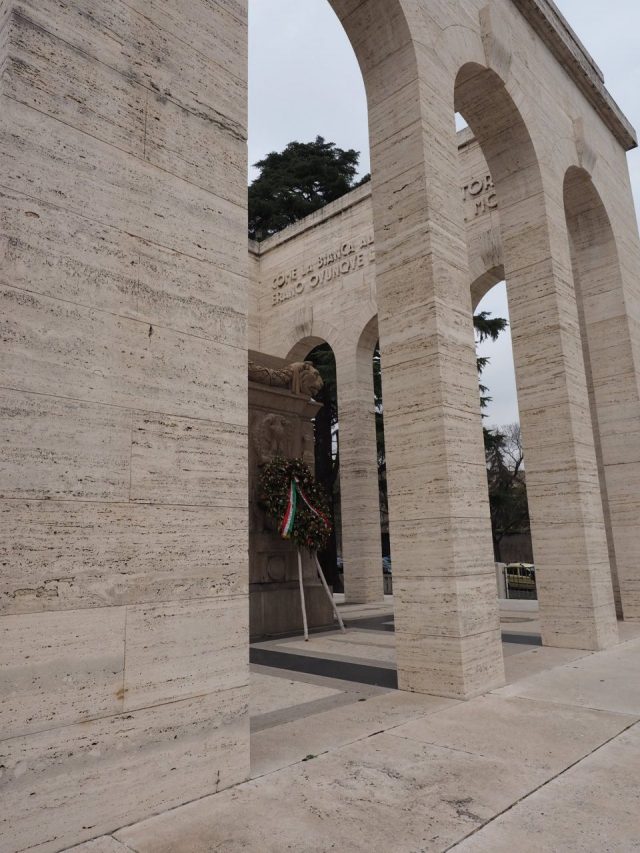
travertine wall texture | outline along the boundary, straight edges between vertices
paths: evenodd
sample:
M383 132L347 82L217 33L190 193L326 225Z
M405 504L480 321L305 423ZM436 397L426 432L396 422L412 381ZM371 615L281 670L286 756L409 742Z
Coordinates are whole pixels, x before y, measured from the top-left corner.
M231 0L148 0L144 2L23 0L2 3L0 50L2 64L0 262L2 310L0 510L2 545L0 644L0 834L2 850L52 851L238 782L248 775L247 425L246 74L246 7Z
M1 142L2 411L4 416L0 485L4 548L2 572L2 841L11 850L53 851L236 782L247 775L247 310L259 296L248 283L246 231L246 0L0 0ZM494 181L511 314L545 642L594 650L615 642L617 634L600 479L607 483L610 534L624 613L639 617L637 516L640 475L638 368L640 356L640 250L625 155L635 135L605 90L601 74L548 0L331 0L361 63L369 105L377 314L382 353L399 681L401 688L467 698L501 683L503 675L469 297L471 270L453 112L462 112L481 146ZM372 439L364 365L357 351L351 372L337 378L350 395L341 404L345 439L367 451ZM363 474L363 487L346 498L365 519L372 510L371 484ZM301 309L295 342L329 334ZM367 352L376 333L369 323L353 345ZM598 243L610 261L599 266Z

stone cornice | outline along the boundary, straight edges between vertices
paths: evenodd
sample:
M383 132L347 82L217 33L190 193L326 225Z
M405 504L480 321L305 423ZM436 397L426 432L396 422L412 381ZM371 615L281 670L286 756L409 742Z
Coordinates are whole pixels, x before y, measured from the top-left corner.
M602 72L560 12L552 0L511 0L565 69L625 150L630 150L638 146L638 142L636 132L617 104L606 89Z

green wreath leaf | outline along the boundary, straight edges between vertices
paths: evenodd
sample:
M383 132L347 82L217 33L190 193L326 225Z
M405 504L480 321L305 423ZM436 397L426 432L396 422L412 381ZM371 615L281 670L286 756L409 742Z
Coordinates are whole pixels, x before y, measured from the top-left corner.
M277 457L262 466L258 484L258 503L280 528L287 509L291 484L294 479L318 515L311 510L304 500L298 500L294 524L289 539L299 547L304 547L314 551L322 550L326 545L332 530L331 514L326 494L302 459L285 459L281 457Z

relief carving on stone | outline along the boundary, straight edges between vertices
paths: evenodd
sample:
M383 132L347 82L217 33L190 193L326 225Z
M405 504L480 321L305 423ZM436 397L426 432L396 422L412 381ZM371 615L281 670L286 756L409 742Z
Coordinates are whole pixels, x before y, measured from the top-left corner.
M263 464L278 456L290 459L293 449L291 445L293 438L291 420L282 415L275 413L271 413L256 419L253 430L253 442L259 464Z
M313 397L323 388L323 382L318 372L310 362L297 362L281 368L270 368L249 360L248 367L248 374L249 380L260 384L287 389L300 396Z

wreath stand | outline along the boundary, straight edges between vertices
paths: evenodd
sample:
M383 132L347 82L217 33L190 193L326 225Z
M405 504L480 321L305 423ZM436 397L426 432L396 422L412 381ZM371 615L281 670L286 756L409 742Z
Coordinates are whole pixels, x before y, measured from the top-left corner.
M336 619L342 632L347 633L341 616L338 610L320 564L316 551L314 551L313 556L318 574L333 611L334 616ZM304 636L305 642L309 640L308 626L303 578L302 561L302 554L299 547L297 551L298 561L298 571L302 613L303 621Z
M297 546L298 576L304 635L305 642L309 640L309 636L302 563L302 547L308 549L315 563L318 575L341 631L345 634L345 627L330 590L318 558L318 550L324 547L332 529L326 497L304 460L276 457L263 465L259 485L259 502L269 515L278 522L278 532L282 538L294 542Z

